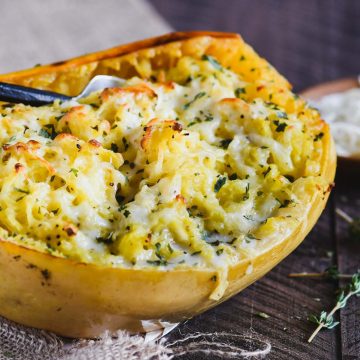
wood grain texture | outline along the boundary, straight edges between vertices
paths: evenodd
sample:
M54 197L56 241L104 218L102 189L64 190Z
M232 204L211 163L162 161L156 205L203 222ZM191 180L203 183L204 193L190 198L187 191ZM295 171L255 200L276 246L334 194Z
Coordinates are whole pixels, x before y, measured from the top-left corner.
M340 319L341 321L341 335L342 355L344 360L352 360L360 358L360 308L359 299L353 298L349 302L347 307L341 311ZM349 236L347 223L337 216L336 221L337 255L337 262L342 273L352 273L360 269L360 242L352 240ZM337 191L335 192L336 198L336 206L338 207L354 218L360 218L360 190L356 185L359 181L350 181L343 178L338 181ZM346 282L341 281L341 285L344 286Z
M233 0L219 1L197 0L149 0L176 30L212 30L237 32L263 56L268 60L295 85L297 91L317 83L342 77L351 76L359 72L360 43L360 0L314 0L310 1L296 0Z
M358 179L351 182L345 173L338 173L336 187L324 213L313 230L297 250L265 277L225 303L181 325L171 334L170 339L175 341L197 332L227 332L240 335L250 334L254 341L244 342L241 337L234 339L229 336L220 340L250 349L258 345L257 336L270 340L272 349L267 359L281 360L296 359L338 359L351 360L360 359L360 299L351 299L347 307L336 316L341 320L340 326L332 330L321 331L311 345L306 341L315 326L306 320L309 314L331 309L336 298L335 291L345 283L311 279L291 279L286 276L291 272L321 271L333 264L337 264L342 272L352 273L360 267L360 243L352 243L347 235L347 224L335 216L335 206L339 207L353 216L360 216L360 190L357 190L360 179L360 168ZM360 70L360 1L315 0L311 1L295 0L227 0L226 4L220 1L192 0L149 0L176 30L212 30L237 32L292 82L296 91L324 81L356 75ZM217 357L199 353L189 352L178 359L214 359ZM257 316L258 311L266 313L271 317L265 319ZM212 336L211 341L219 341L220 336Z

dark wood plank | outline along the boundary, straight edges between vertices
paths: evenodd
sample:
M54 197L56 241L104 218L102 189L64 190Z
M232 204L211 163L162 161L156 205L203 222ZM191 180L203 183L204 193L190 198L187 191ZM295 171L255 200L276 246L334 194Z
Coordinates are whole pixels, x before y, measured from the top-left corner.
M313 271L320 271L328 267L333 262L328 252L334 250L334 241L331 237L329 230L333 227L331 214L332 208L331 202L317 225L301 246L296 251L265 277L228 301L205 313L179 326L170 336L171 342L197 332L215 333L230 332L241 336L249 333L253 335L254 341L246 344L239 338L234 345L254 348L258 344L257 335L269 340L272 346L272 350L267 358L279 360L298 359L337 359L340 351L338 340L339 330L321 332L311 345L307 343L307 339L314 329L314 325L306 321L310 313L319 313L323 307L328 308L332 306L335 291L337 284L327 281L308 279L290 279L287 275L292 272ZM196 353L189 353L180 359L205 359L207 355ZM269 315L269 319L264 319L258 316L259 311ZM224 339L218 335L213 337L212 341L220 341Z
M342 310L340 318L341 322L342 355L344 360L352 360L360 358L360 308L359 299L353 298L348 302L348 306ZM348 224L342 219L337 217L336 221L337 253L339 269L344 273L353 273L360 269L360 241L356 241L348 236ZM360 218L360 188L357 186L359 178L357 181L339 181L336 191L336 206L354 218ZM342 280L341 285L343 286L348 282ZM337 177L342 177L340 172Z
M232 299L216 308L182 325L171 337L179 339L189 332L198 331L230 331L241 333L250 329L268 337L273 346L269 359L360 359L359 305L355 298L340 312L341 326L330 331L322 331L310 346L306 341L314 326L306 322L308 313L318 313L323 309L330 309L335 298L334 293L339 284L332 282L303 279L293 280L286 277L289 272L319 271L336 262L342 271L351 272L360 267L360 245L352 244L346 239L346 225L334 217L334 202L351 214L360 216L360 193L355 190L356 185L347 185L336 188L333 202L328 204L327 211L310 235L298 249L268 275ZM280 0L265 1L261 0L229 0L225 2L200 0L149 0L176 30L215 30L237 32L294 84L296 92L319 82L355 75L359 72L360 42L360 1L315 0L311 1L295 0L288 1ZM272 316L265 320L254 315L260 310ZM201 358L189 353L187 359ZM349 179L343 174L339 174L339 179ZM332 258L327 257L326 252L333 252ZM313 300L320 297L320 302Z
M301 90L313 84L332 79L354 75L359 72L358 60L360 55L360 1L356 0L339 1L335 0L314 0L310 1L298 0L287 1L283 0L236 0L218 1L196 0L149 0L176 30L213 30L237 32L263 56L267 59L294 84L296 90Z

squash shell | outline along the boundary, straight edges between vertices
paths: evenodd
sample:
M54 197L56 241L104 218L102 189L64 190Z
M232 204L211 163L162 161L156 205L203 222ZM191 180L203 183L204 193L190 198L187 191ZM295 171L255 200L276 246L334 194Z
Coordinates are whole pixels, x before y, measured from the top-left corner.
M134 332L147 330L150 323L155 329L159 320L178 322L203 312L237 293L261 277L297 247L315 224L326 203L329 193L316 192L312 197L306 221L302 223L288 236L267 249L256 257L242 261L229 269L228 280L229 284L224 295L219 301L211 300L210 295L217 285L211 280L216 273L210 270L188 269L162 271L156 268L140 269L109 268L87 263L81 263L40 252L0 239L0 315L25 325L48 330L63 336L92 338L98 336L105 330L125 329ZM179 32L125 45L64 61L0 76L1 81L61 92L68 95L77 95L92 77L98 74L112 74L125 78L135 75L146 77L149 71L144 64L150 60L153 67L168 67L183 54L200 56L205 52L213 55L225 63L230 65L239 48L245 48L252 60L263 69L263 75L272 78L286 88L290 87L285 79L252 51L237 34L206 32ZM333 142L327 126L322 141L321 175L329 185L334 179L336 160Z

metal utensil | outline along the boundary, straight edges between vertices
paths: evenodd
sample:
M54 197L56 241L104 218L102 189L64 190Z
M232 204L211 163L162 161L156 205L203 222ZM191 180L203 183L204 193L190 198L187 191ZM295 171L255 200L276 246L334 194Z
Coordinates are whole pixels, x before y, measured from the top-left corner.
M72 97L57 93L23 86L0 82L0 101L15 103L22 103L28 105L37 106L49 104L53 103L56 100L66 101L71 99L78 100L88 96L90 93L107 88L120 87L124 84L125 80L114 76L104 75L98 75L93 78L90 81L81 93L77 97Z

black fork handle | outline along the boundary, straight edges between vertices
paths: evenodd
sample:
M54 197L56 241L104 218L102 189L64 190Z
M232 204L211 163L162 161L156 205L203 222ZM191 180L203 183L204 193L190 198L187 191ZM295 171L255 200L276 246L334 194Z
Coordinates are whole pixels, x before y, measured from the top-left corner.
M57 100L66 101L72 98L55 92L48 91L22 86L0 82L0 101L6 102L17 103L22 103L26 105L38 106L43 105L50 104Z

